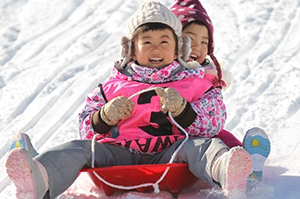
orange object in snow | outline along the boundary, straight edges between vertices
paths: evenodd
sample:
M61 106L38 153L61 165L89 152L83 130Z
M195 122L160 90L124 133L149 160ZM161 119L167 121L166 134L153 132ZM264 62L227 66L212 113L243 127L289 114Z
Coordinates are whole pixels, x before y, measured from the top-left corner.
M167 167L171 167L163 179L159 184L159 190L163 190L170 191L173 195L175 197L184 189L191 186L196 183L199 179L194 176L188 169L188 164L184 163L172 163L170 164L153 164L139 165L117 166L99 168L95 168L83 169L82 172L87 172L97 187L101 188L108 197L114 194L114 192L121 191L125 191L114 187L110 186L100 180L94 173L95 172L102 178L106 181L114 185L117 185L129 187L149 183L155 183L161 178L165 171ZM136 190L142 192L149 192L154 190L153 186L149 185L150 186L129 190Z

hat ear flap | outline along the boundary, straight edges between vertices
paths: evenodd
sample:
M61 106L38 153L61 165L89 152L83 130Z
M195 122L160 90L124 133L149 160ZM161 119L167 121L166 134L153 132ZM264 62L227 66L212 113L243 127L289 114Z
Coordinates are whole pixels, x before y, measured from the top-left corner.
M183 42L181 50L182 54L182 58L184 62L185 61L186 62L189 58L191 51L191 38L187 36L183 36L182 38Z
M130 61L132 53L131 50L132 52L131 48L132 44L130 39L129 39L125 36L124 35L121 39L121 55L123 58L122 64L121 67L125 66L125 64L129 61Z
M125 36L124 35L121 39L121 55L124 59L127 55L128 56L130 50L129 47L130 40Z

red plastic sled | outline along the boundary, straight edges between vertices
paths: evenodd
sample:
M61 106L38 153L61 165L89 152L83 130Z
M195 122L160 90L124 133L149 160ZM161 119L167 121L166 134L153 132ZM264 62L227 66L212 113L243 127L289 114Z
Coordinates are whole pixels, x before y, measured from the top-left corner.
M148 183L156 183L158 179L160 179L168 165L170 168L164 179L159 183L159 190L163 190L170 191L175 198L176 198L181 191L186 188L191 186L199 180L190 172L186 163L173 163L171 164L138 165L122 166L114 166L110 167L98 168L83 169L82 172L87 172L96 186L103 190L106 195L109 196L113 195L116 191L127 191L112 187L99 180L97 176L92 172L94 171L102 178L106 181L115 185L128 186L133 186ZM145 187L136 189L136 191L143 192L150 192L154 190L152 185L148 187Z

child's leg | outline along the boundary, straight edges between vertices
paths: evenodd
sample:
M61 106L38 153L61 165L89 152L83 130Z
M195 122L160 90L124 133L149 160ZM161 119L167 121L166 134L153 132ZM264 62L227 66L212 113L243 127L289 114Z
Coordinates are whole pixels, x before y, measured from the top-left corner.
M204 180L208 182L214 186L219 186L219 184L215 182L212 178L211 169L214 160L219 151L223 150L224 151L228 151L228 147L219 139L197 138L191 138L187 140L179 151L174 161L176 163L188 163L190 171L198 178ZM165 149L160 153L157 154L153 157L158 159L158 163L168 163L172 156L175 150L176 150L183 140L179 140L173 144L169 147Z
M91 144L92 144L91 140L75 140L58 146L53 148L35 158L46 168L48 174L49 182L49 193L52 199L64 192L67 188L71 186L78 176L81 169L91 167L91 161L92 157ZM104 167L118 165L128 165L132 164L131 159L131 153L118 146L107 144L95 143L95 167Z
M263 181L262 180L263 170L264 164L266 160L270 153L270 141L267 135L262 129L255 127L249 130L248 130L244 138L243 142L243 146L250 155L253 163L253 170L252 174L249 175L249 180L248 178L249 183L254 183Z
M197 177L208 182L214 186L220 186L228 197L233 192L235 188L243 192L247 191L246 190L246 186L247 178L250 173L252 169L252 164L251 159L249 155L243 148L239 147L233 147L228 153L228 147L219 139L215 139L196 138L192 139L189 139L184 145L179 152L176 158L176 162L184 162L188 163L190 171ZM213 178L213 173L217 173L217 177ZM161 152L169 155L169 152Z
M218 138L220 139L230 148L237 146L242 146L242 143L231 133L230 132L223 129L223 130L220 131L218 135L214 136L214 138Z
M44 193L43 189L37 187L42 186L40 176L41 170L36 169L39 162L45 169L48 179L49 189L47 195L50 198L55 198L66 190L76 179L81 169L90 167L92 154L91 149L91 140L76 140L55 147L37 156L32 159L32 148L28 150L22 149L13 149L8 157L6 165L9 176L15 184L17 188L17 192L24 195L29 191L40 198L40 195ZM131 164L131 153L117 146L106 144L95 143L95 148L95 166L98 167L127 164ZM18 181L18 175L24 173L27 175L21 175L23 179L22 181ZM31 186L25 191L27 185L26 181L31 181ZM26 165L23 167L18 165ZM123 157L121 158L114 158L116 157Z

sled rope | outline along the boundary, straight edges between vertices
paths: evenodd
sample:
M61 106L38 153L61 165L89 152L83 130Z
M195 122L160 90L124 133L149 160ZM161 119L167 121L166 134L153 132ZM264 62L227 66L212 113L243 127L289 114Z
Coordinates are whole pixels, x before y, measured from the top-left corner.
M146 183L138 185L132 186L125 186L113 184L107 181L100 176L94 171L93 172L96 177L105 184L114 188L126 190L138 189L139 188L153 186L155 194L160 192L159 187L159 183L164 179L168 172L170 168L170 166L168 166L165 170L161 177L154 183ZM189 136L185 129L177 123L171 114L170 110L168 113L168 115L173 123L182 131L183 131L186 136L185 138L179 146L174 152L172 155L170 160L168 164L173 163L173 162L179 151L187 140L188 140ZM97 134L93 136L91 148L92 154L92 156L91 167L94 168L95 156L95 149L96 137L98 136ZM154 88L150 88L142 90L132 95L127 99L129 99L133 98L135 96L148 91L154 90L157 87L152 87Z

